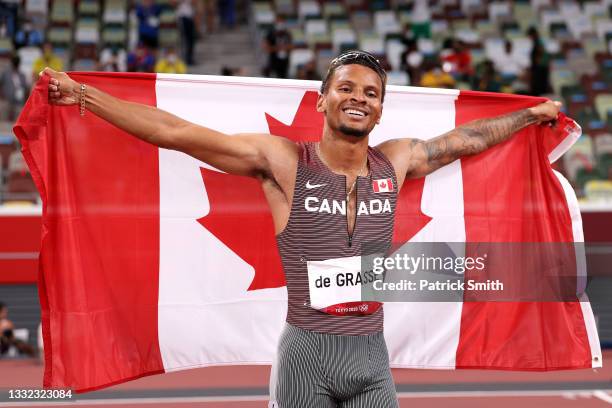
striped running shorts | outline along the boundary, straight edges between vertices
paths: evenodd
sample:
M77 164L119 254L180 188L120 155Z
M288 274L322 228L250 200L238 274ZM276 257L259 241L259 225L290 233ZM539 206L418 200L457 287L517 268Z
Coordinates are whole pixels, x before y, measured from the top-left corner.
M388 353L382 332L369 335L348 336L316 333L287 324L280 339L276 361L272 369L270 385L270 408L325 408L329 407L356 408L364 407L397 408L398 404L394 383L390 371Z

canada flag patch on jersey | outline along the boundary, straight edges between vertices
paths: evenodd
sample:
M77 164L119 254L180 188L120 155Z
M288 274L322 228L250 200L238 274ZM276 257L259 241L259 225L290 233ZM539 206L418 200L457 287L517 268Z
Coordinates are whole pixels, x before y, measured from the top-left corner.
M392 192L394 191L394 188L393 183L391 178L387 178L385 179L381 179L373 180L372 185L373 190L375 193Z

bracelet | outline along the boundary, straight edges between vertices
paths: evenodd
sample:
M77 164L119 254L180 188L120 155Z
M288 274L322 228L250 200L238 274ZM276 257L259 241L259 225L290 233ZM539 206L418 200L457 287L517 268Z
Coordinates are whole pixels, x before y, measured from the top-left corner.
M80 116L84 116L85 114L85 107L86 109L85 100L86 90L86 86L85 84L81 84L80 87L80 95L79 99L80 107Z

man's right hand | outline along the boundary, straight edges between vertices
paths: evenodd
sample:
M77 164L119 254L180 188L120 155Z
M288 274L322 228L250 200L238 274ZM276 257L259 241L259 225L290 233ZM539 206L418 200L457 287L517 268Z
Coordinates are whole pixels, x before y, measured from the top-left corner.
M48 89L49 101L51 104L62 105L73 105L79 103L79 83L73 80L64 72L58 72L48 67L47 67L39 74L41 77L46 74L51 77L50 78Z

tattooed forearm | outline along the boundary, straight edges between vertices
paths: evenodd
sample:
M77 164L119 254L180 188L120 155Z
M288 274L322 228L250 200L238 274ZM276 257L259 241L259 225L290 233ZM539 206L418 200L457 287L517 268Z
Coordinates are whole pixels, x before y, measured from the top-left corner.
M521 129L538 121L537 117L528 108L508 114L492 118L475 120L460 126L438 137L425 141L416 140L412 147L424 150L424 163L413 170L420 175L427 174L463 156L479 153L507 139Z

